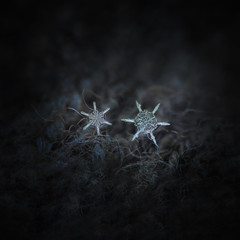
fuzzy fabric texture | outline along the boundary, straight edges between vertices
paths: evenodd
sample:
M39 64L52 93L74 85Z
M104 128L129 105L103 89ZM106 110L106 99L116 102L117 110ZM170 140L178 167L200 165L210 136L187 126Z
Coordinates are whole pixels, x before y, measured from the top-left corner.
M127 239L237 239L239 220L238 206L240 201L240 160L238 86L235 80L238 75L236 68L237 63L235 29L237 22L233 7L220 3L216 6L206 6L202 3L192 3L173 1L163 1L156 4L94 2L89 4L80 1L77 6L69 3L56 6L42 5L36 6L26 1L15 5L3 15L4 23L3 33L6 38L2 43L2 57L5 64L6 87L2 88L0 144L1 151L0 184L0 214L3 239ZM170 122L170 126L157 128L154 133L159 149L146 135L131 141L136 131L134 124L125 124L121 119L134 118L138 112L135 103L136 99L149 112L159 103L162 103L155 115L159 122ZM110 108L106 118L113 126L104 125L99 137L94 126L83 130L88 121L69 108L90 113L94 100L100 112ZM223 20L224 13L228 18Z

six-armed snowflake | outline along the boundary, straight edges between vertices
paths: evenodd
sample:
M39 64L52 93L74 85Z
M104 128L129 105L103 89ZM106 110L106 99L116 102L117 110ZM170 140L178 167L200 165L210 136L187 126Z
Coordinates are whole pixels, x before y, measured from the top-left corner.
M153 134L153 131L159 126L166 126L171 124L164 122L158 122L154 114L155 114L158 109L160 105L158 103L152 112L150 112L147 110L143 110L142 111L141 106L136 100L137 109L138 107L139 112L135 118L136 119L121 119L122 121L127 122L134 123L135 127L136 125L137 130L136 134L133 136L132 141L140 135L144 135L149 134L152 140L157 147L159 147L156 142L156 140Z
M102 112L99 112L96 107L96 102L93 102L93 108L94 108L92 113L86 113L82 111L81 114L87 116L89 119L88 125L84 126L83 130L85 130L91 125L96 127L97 131L97 135L100 135L100 130L101 126L105 124L109 125L113 125L111 123L106 120L104 115L111 109L109 108L108 108Z

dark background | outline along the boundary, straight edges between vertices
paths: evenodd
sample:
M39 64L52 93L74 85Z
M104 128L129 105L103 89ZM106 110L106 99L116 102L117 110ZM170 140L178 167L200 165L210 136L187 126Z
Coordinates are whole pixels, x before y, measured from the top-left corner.
M3 106L20 104L17 109L21 109L28 106L29 99L34 100L41 98L43 92L50 91L55 88L59 80L53 70L59 71L63 68L71 67L71 63L79 62L78 71L86 75L88 64L104 65L104 61L110 54L130 62L120 68L129 75L137 68L141 60L151 62L151 53L156 59L158 66L155 75L159 74L171 59L180 55L192 56L206 66L217 70L219 75L201 79L202 85L214 92L218 91L224 103L228 104L229 114L233 115L238 114L237 99L239 90L238 77L238 40L239 12L235 5L230 2L221 1L217 3L213 1L208 2L174 1L164 1L144 3L131 2L119 2L113 3L106 1L80 1L76 4L66 3L50 4L36 4L28 1L12 4L2 9L2 53L1 59L4 65L3 69L6 86L1 88L6 102ZM76 54L70 56L72 50ZM106 66L104 71L110 71ZM181 63L181 56L177 60ZM43 74L51 69L50 73Z
M32 1L20 1L1 8L1 64L3 68L1 79L1 177L1 215L8 238L16 234L21 239L123 239L135 239L209 239L234 239L238 231L239 175L239 122L240 118L239 97L239 9L229 1L148 1L144 3L129 1L80 1L76 4L70 3L36 3ZM136 148L146 161L151 161L157 151L147 138L135 143L127 143L135 128L120 123L120 118L136 116L135 100L140 101L144 108L152 109L160 100L162 109L160 115L163 120L171 122L171 130L182 134L184 140L172 137L165 145L163 139L168 139L167 134L156 133L163 161L169 162L177 152L179 165L174 173L160 166L157 173L159 181L152 183L142 192L134 192L137 186L127 173L121 180L111 175L119 167L109 164L108 159L121 159L113 154L106 158L100 167L91 166L85 171L102 170L106 178L96 190L91 184L93 180L100 181L98 175L84 183L75 176L84 166L79 167L76 162L94 158L97 143L106 154L113 148L111 140L107 146L93 139L91 145L86 144L75 154L75 145L68 139L81 129L74 128L69 136L64 133L71 125L78 122L75 115L66 111L67 107L74 107L79 110L89 111L83 103L83 97L90 107L94 99L101 108L111 107L110 120L114 126L108 131L112 138L117 139L124 154L125 166L139 161L135 158L129 158L124 149L130 145L131 151ZM67 165L67 171L52 162L60 160ZM123 181L130 189L117 194ZM192 115L180 115L190 109L197 111ZM59 124L56 119L60 114L64 120L64 125ZM54 130L48 130L50 122L54 122ZM72 143L68 150L65 146L68 142Z

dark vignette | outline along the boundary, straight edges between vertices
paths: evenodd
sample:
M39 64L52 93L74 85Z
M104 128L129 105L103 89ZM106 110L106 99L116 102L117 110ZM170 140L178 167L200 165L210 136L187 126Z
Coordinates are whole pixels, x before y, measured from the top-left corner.
M238 238L239 212L239 126L239 73L238 69L239 47L239 10L229 1L212 2L192 1L162 1L145 3L133 2L81 1L77 3L39 4L29 1L24 1L10 4L2 9L1 20L2 24L1 59L2 64L0 138L1 157L0 180L0 204L2 233L5 239L17 238L22 239L232 239ZM122 123L120 118L133 117L137 114L135 99L142 103L143 108L152 109L157 103L161 103L157 116L159 120L171 122L171 127L156 130L155 135L160 148L156 149L153 143L146 137L130 142L135 130L133 125ZM82 128L87 122L77 124L81 117L66 108L71 107L88 112L94 100L100 109L111 108L107 116L114 126L101 129L105 136L97 137L94 127L83 133Z

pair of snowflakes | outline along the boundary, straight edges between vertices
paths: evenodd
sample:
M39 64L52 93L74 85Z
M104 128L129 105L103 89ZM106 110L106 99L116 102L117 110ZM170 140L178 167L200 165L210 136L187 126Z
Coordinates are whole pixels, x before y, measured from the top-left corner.
M136 119L121 119L122 121L127 122L134 123L137 129L137 131L134 136L133 135L132 141L139 137L139 135L149 135L151 139L158 148L158 146L156 142L156 140L153 134L153 131L159 126L167 126L171 124L164 122L158 122L157 119L154 114L155 114L158 109L160 105L160 103L156 105L156 106L152 112L150 112L147 110L142 110L141 106L136 100L136 105L139 111L139 112L135 118ZM109 108L108 108L102 112L98 111L96 107L96 102L93 102L93 110L91 113L87 113L82 111L81 114L88 117L89 121L87 125L85 126L84 126L83 130L85 130L90 126L95 126L97 130L97 134L100 135L100 130L101 126L105 124L109 125L113 125L105 119L105 114L111 109ZM75 109L72 108L68 108L77 112L78 113Z

